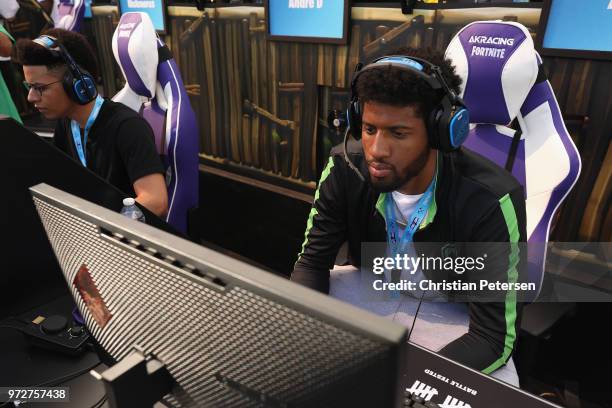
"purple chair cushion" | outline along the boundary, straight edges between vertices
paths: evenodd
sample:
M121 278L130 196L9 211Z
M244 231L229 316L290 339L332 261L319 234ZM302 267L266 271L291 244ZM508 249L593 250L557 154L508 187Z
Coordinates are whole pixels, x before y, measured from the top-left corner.
M463 145L471 150L475 151L497 164L501 167L505 167L513 137L515 132L511 129L503 126L481 124L472 129L466 141ZM521 137L515 158L512 173L517 180L524 186L526 185L525 164L525 139Z
M167 155L165 135L166 121L166 111L161 108L155 99L150 102L143 104L140 114L144 117L151 126L155 137L155 141L157 152L161 155Z

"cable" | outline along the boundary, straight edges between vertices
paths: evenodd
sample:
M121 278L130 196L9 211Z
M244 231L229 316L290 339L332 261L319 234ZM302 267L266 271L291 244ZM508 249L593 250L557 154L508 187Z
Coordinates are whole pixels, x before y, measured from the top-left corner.
M20 327L3 324L0 324L0 329L7 328L16 330L21 331L22 329Z
M366 182L364 177L359 170L353 163L350 159L347 152L348 138L350 130L350 126L346 128L343 145L343 150L344 158L350 168L355 172L362 182Z
M58 384L68 381L86 373L90 371L93 367L77 372L61 378ZM107 399L107 395L105 392L102 397L96 402L90 408L99 408L104 405ZM48 382L33 386L34 387L40 387L45 386L54 381L50 381ZM8 401L0 404L0 408L6 407L10 402Z
M88 372L99 364L99 361L90 367L78 371L58 378L49 380L45 382L32 386L35 387L40 387L44 386L53 385L65 382L73 379ZM23 328L16 325L5 324L7 323L5 322L2 324L0 324L0 329L3 328L15 329L21 332ZM18 322L23 322L23 321L13 317L5 320L14 320ZM0 408L5 407L6 403L2 404L4 405L0 405Z
M0 328L10 328L21 331L23 327L30 323L29 321L24 319L12 316L9 316L0 322ZM16 324L11 324L12 322L19 323L18 325Z
M98 408L102 406L107 400L107 395L105 394L90 408Z
M95 364L90 367L78 371L55 379L50 380L40 384L33 386L36 387L40 387L54 385L63 383L69 381L82 375L89 372L99 364L97 361Z
M412 333L415 325L418 314L420 310L421 305L424 298L424 296L427 291L425 290L423 290L420 298L417 307L412 323L411 327L408 334L407 342L409 342Z

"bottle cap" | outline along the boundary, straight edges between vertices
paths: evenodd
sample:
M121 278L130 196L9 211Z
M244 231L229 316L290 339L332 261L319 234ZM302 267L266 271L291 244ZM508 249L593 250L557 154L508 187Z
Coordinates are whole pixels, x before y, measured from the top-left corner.
M135 204L135 202L134 198L127 198L123 199L123 205L126 206L131 206Z

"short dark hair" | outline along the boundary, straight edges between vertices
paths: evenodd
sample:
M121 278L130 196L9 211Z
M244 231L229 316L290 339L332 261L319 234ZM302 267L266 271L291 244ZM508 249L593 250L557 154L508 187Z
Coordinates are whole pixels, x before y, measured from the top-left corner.
M437 91L431 88L426 81L414 74L398 68L388 66L377 69L370 69L360 74L355 85L357 94L362 105L367 102L373 102L397 106L416 105L417 113L426 119L432 110L440 101L444 91ZM455 68L449 59L445 59L442 53L431 48L421 49L402 47L387 55L401 55L410 56L426 60L439 67L446 82L453 91L458 94L462 80L455 72ZM425 65L424 72L429 74L431 70Z
M42 34L51 36L57 39L65 48L75 61L80 68L85 70L96 79L98 75L97 62L94 51L85 37L81 34L63 29L54 28L46 31ZM59 68L66 65L63 59L51 52L43 46L30 39L19 39L16 44L13 51L13 58L16 63L23 65L45 65L49 70Z

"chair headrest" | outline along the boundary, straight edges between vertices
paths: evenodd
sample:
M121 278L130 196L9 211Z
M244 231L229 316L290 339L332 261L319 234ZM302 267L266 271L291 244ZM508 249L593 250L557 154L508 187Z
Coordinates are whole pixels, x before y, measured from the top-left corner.
M60 15L64 15L69 14L73 11L72 10L80 6L83 2L83 0L59 0L57 5L59 10Z
M55 17L55 28L62 28L71 31L80 31L81 26L84 15L85 7L84 0L60 0L57 4L57 14Z
M0 17L2 17L6 19L10 19L14 17L19 9L19 5L17 1L15 0L4 0L0 2Z
M158 60L157 43L157 35L150 17L146 13L130 12L122 15L112 40L113 53L117 62L120 67L129 87L137 94L148 98L154 97L155 93Z
M449 45L445 55L453 61L457 73L463 80L461 92L465 103L469 109L471 122L507 125L517 116L520 108L537 78L538 68L537 59L532 38L527 29L523 25L513 22L491 21L480 21L469 24L458 32Z

